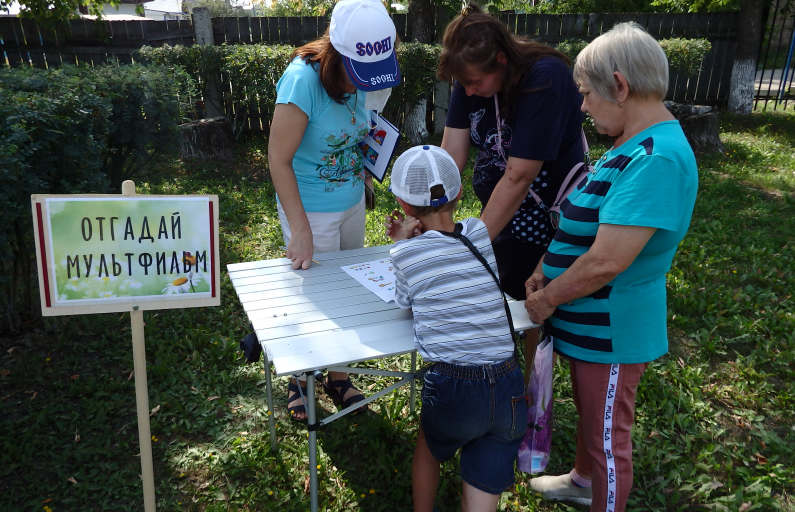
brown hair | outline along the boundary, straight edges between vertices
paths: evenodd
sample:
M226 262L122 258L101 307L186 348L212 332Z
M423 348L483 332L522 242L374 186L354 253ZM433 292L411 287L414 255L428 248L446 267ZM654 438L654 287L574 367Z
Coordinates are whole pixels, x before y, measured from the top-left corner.
M433 213L449 211L454 212L456 209L458 202L457 194L456 197L439 206L416 206L412 205L411 208L414 216L419 217L425 216ZM439 199L445 195L444 187L441 185L435 185L430 189L431 195L431 199Z
M500 106L501 112L511 113L510 105L518 90L517 85L520 76L540 58L549 56L559 58L568 65L570 61L567 56L555 49L509 32L504 24L492 16L483 12L475 3L469 3L456 18L452 20L445 30L442 44L443 48L437 70L437 77L441 80L449 81L455 79L463 84L467 83L467 67L473 65L482 73L504 72L501 93L507 101L503 101ZM507 59L507 64L501 64L497 58L501 51Z
M321 83L329 97L339 104L345 103L351 95L346 92L348 85L341 55L330 42L328 28L323 36L294 50L290 59L298 57L310 64L319 66L318 70Z

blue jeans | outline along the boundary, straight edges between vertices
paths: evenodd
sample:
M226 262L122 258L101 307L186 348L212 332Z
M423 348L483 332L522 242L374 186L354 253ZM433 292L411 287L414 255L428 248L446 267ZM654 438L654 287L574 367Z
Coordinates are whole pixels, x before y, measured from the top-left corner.
M422 391L421 425L431 454L441 462L450 460L460 448L461 479L478 489L491 494L499 494L514 483L514 464L518 449L526 430L526 402L522 371L513 357L503 362L484 366L462 366L445 363L434 363L424 377L424 387Z

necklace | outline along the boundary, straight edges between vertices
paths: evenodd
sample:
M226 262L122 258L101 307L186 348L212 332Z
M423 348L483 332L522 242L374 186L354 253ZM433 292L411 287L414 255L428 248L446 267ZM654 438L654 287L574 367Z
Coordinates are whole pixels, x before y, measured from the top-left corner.
M348 109L352 116L351 120L351 124L354 125L356 124L356 113L355 115L356 108L358 101L358 91L354 93L355 97L355 101L353 109L350 108L346 100L344 103L347 109Z

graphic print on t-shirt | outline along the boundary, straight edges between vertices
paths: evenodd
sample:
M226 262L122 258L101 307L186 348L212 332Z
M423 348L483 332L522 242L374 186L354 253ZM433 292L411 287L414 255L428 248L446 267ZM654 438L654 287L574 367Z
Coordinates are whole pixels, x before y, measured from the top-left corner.
M356 183L364 179L362 159L363 155L357 144L350 145L351 135L342 130L326 132L320 139L329 149L324 150L325 156L321 158L321 163L317 165L318 176L326 182L326 192L333 192L335 188L352 181Z
M485 112L485 109L481 109L475 112L469 114L470 122L470 135L472 140L474 144L479 146L481 142L480 136L477 130L477 127Z
M505 121L502 119L501 130L502 151L499 150L499 145L500 139L496 128L491 128L486 132L479 149L474 168L473 179L473 185L480 185L486 181L501 178L507 164L505 156L511 147L512 131L510 127L505 125ZM477 135L480 140L480 136L477 130L477 122L473 119L472 133ZM495 168L499 176L495 176ZM484 109L478 112L484 112Z
M485 114L485 108L470 114L471 127L469 132L473 143L477 142L479 148L473 174L473 185L477 187L491 181L499 181L504 173L507 165L506 159L503 155L509 154L512 140L512 129L501 118L501 130L502 152L498 151L500 139L496 128L487 129L482 139L478 127ZM514 236L527 242L546 247L550 240L549 216L536 202L534 198L528 194L508 226ZM539 193L547 187L550 178L546 171L542 171L535 179L532 186L535 192Z
M499 106L504 107L500 116L511 129L510 137L503 136L506 141L510 138L510 150L506 150L505 156L543 162L539 181L534 181L532 187L545 203L551 206L565 177L574 165L583 161L581 136L583 113L579 110L583 99L573 81L570 68L562 61L553 57L543 57L522 73L517 84L517 90L510 100L499 93ZM505 172L506 166L493 166L489 169L480 167L496 160L490 150L493 143L487 145L487 139L496 128L495 97L468 96L464 87L456 82L452 89L446 125L454 129L469 129L471 145L479 152L477 169L473 181L473 190L483 205L487 205L492 194ZM544 209L538 209L532 198L520 207L527 211L514 217L519 226L530 214L533 218L530 224L537 226L545 224L544 232L535 228L531 235L534 239L530 242L522 233L513 231L510 222L502 232L533 244L543 235L549 240L553 231L550 227L549 216Z

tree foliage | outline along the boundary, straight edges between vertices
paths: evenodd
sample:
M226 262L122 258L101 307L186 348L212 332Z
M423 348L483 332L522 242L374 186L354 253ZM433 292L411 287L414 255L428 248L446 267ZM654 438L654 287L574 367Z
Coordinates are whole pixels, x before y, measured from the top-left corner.
M229 1L223 0L191 0L189 1L183 1L182 6L183 12L188 12L192 14L193 10L198 7L208 8L211 18L220 17L242 17L247 15L247 11L241 8L232 5Z
M265 16L321 16L330 15L333 8L337 0L278 0L272 3L271 7L264 7L264 1L260 0L260 2L255 4L258 15Z
M59 24L65 23L68 19L77 17L80 8L85 6L90 15L94 15L101 19L104 14L103 8L106 3L118 8L121 0L16 0L20 8L20 17L27 18L34 18L42 29L52 28ZM9 12L10 7L14 4L14 0L0 0L0 12Z
M710 12L731 11L738 10L740 6L740 0L655 0L650 4L657 9L663 9L667 12Z
M739 9L739 0L654 0L650 2L645 0L542 0L535 2L535 6L524 0L491 0L484 6L491 12L496 12L504 10L514 10L518 12L553 14L576 13L612 13L677 12L710 12L734 10Z

